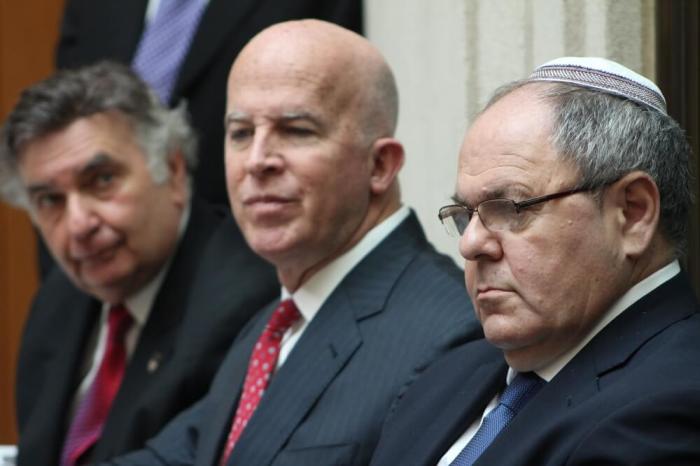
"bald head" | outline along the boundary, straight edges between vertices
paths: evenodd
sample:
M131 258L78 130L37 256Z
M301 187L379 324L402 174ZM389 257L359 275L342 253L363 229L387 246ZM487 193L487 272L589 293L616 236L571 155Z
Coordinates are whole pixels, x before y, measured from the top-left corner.
M227 187L234 216L251 248L276 266L280 280L291 292L325 265L354 246L368 232L400 207L400 192L397 175L404 161L403 147L393 136L396 124L397 94L392 73L379 51L361 36L331 24L313 20L280 23L263 31L246 46L232 67L228 83L225 154Z
M294 77L315 83L318 87L320 97L327 100L328 105L334 105L333 112L353 111L358 128L368 139L393 136L396 128L398 111L398 95L393 74L380 52L362 36L333 24L317 20L300 20L276 24L264 30L254 37L241 52L232 67L229 78L229 93L238 86L253 80L257 81L276 76Z

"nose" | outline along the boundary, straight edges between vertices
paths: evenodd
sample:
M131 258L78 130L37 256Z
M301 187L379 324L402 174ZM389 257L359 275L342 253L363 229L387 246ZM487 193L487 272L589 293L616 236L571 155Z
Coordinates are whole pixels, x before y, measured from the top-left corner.
M256 131L254 139L246 158L245 167L247 172L257 177L260 177L279 172L283 168L284 161L280 151L279 144L272 135L263 131Z
M82 240L87 238L93 234L98 228L100 223L99 218L92 206L90 201L78 193L67 195L66 206L66 217L68 232L75 240Z
M503 253L501 242L501 238L485 227L477 212L470 220L459 241L459 247L460 253L465 259L474 261L477 260L486 260L497 261L502 257Z

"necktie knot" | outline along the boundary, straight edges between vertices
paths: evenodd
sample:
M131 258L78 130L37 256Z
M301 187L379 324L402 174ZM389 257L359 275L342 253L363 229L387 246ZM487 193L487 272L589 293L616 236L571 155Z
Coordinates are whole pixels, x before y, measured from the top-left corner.
M485 416L480 427L469 442L451 464L451 466L471 466L493 441L502 429L506 427L530 399L545 385L545 381L532 372L517 374L501 395L499 403L489 414Z
M515 377L503 392L500 399L500 403L508 407L515 415L546 382L533 372L527 372L525 373L518 373Z
M300 313L292 299L286 299L280 303L271 316L267 324L266 330L270 331L274 337L281 338L284 333L300 318Z
M131 316L126 307L122 304L118 304L111 307L108 316L108 331L110 340L123 340L133 321Z

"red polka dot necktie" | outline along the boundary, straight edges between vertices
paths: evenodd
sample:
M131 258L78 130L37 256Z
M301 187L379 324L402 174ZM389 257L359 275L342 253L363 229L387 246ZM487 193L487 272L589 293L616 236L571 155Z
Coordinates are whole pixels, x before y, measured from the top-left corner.
M99 439L111 405L121 383L127 360L125 338L133 320L124 305L115 305L110 309L108 317L108 332L106 348L96 376L90 388L78 406L66 437L61 458L61 466L74 466L79 464L83 456Z
M281 302L271 316L255 346L249 361L247 372L238 406L224 450L220 464L225 465L238 439L252 416L269 384L269 381L274 370L278 359L281 341L284 334L300 317L300 313L292 300L288 299Z

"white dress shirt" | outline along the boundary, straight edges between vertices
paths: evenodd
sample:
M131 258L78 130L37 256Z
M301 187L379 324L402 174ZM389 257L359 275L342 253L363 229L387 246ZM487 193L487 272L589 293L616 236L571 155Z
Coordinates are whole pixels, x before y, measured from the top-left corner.
M302 317L286 331L281 342L280 352L276 367L279 368L284 362L311 321L324 303L338 285L360 262L409 216L410 211L407 206L403 206L373 228L351 249L328 264L316 273L305 283L292 294L283 287L281 293L282 300L292 297Z

